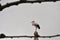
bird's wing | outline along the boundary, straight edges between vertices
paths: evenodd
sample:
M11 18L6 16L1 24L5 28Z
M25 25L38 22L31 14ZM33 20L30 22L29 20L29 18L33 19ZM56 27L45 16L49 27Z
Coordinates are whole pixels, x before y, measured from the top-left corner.
M35 24L36 28L37 26L39 30L40 28L39 24Z

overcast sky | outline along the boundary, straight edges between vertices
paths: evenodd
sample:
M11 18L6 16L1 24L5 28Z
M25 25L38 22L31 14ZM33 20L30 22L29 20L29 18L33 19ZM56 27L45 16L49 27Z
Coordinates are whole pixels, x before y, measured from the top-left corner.
M34 28L33 26L32 28L31 21L34 20L35 20L37 24L38 23L40 25L41 29L39 30L38 31L39 35L43 36L46 35L51 35L60 34L60 2L45 2L40 4L38 3L33 3L35 4L28 3L20 4L17 6L13 6L6 8L2 11L0 11L0 33L4 33L6 35L33 35L34 31L35 31ZM33 40L33 37L32 39L30 38L15 38L13 39L0 39L1 40ZM39 40L60 40L60 37L55 37L57 38L50 38L52 39L44 38L39 38ZM2 5L3 5L7 3L7 2L10 3L8 2L18 1L16 0L11 1L13 0L3 0L1 1L0 2Z

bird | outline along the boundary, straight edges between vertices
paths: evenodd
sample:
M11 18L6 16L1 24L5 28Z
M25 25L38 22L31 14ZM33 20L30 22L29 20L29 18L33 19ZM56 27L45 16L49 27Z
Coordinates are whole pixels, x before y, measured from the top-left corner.
M40 28L39 24L35 23L35 21L32 21L32 26L35 26L36 30L35 28L36 31L38 27L39 30Z

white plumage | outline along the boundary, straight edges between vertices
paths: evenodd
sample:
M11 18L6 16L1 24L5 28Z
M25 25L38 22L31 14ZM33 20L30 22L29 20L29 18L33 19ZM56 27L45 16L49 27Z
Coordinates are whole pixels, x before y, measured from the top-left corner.
M32 26L36 26L35 27L37 31L37 27L39 30L40 28L39 24L35 23L35 21L32 21Z

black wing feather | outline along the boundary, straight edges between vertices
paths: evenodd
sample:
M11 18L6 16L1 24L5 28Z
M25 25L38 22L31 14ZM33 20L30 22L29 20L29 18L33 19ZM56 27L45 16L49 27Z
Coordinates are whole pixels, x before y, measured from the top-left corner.
M36 28L37 26L39 30L40 28L39 24L35 24Z

